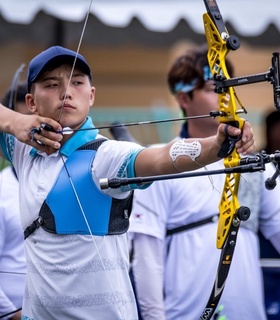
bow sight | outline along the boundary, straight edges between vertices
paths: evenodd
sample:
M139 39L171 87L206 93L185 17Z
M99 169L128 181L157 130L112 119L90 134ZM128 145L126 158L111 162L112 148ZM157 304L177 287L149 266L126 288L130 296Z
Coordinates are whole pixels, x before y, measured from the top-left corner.
M252 75L243 76L227 79L224 76L216 74L213 77L214 84L216 93L222 93L226 91L226 88L238 86L251 84L261 82L269 82L273 85L274 101L274 105L277 110L280 111L280 74L279 52L274 52L272 56L272 65L268 72L261 73Z

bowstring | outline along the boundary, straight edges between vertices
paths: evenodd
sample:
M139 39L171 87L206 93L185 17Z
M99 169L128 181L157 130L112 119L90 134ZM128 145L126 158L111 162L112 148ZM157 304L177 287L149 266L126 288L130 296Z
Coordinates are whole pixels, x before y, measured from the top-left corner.
M83 26L81 34L78 45L76 50L76 54L74 58L73 64L71 70L68 83L66 89L63 101L62 100L62 105L57 121L58 123L61 119L66 98L67 98L67 93L69 90L70 85L73 74L76 64L76 63L80 50L84 35L87 24L89 17L90 11L92 6L93 0L90 0L90 3L87 12L85 20Z
M113 285L111 281L105 265L103 261L102 257L94 236L90 227L88 220L84 211L81 203L76 189L72 179L70 175L66 164L64 160L63 155L59 152L60 157L63 163L63 165L67 173L71 187L74 193L75 197L80 209L82 214L88 230L91 238L96 250L103 269L105 273L111 292L113 293ZM62 119L61 118L63 111L64 104L67 97L67 93L69 90L75 67L78 56L81 46L85 31L89 17L90 11L92 6L93 0L90 0L90 2L86 16L81 34L73 63L70 74L68 83L66 89L60 112L58 118L57 122L58 122ZM125 318L121 307L117 301L117 305L121 318Z

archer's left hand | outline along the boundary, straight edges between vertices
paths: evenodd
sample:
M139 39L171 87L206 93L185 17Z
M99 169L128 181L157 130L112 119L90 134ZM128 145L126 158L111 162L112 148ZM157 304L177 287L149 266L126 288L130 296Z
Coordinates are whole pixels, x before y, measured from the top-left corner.
M245 120L242 132L240 129L226 124L220 124L218 130L217 141L219 145L222 145L224 141L227 137L229 134L229 136L238 138L238 136L240 136L240 140L239 138L235 143L235 147L238 153L245 155L252 153L255 148L255 142L253 130L251 124Z
M241 138L240 140L236 142L235 146L237 150L237 152L242 154L245 155L249 154L253 152L256 146L254 134L253 129L250 123L246 121L245 120L242 132Z

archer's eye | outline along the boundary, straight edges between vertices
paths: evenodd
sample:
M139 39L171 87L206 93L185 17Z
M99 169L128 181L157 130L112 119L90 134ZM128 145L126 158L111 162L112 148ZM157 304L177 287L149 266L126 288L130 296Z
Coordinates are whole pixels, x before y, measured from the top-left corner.
M74 82L73 80L73 85L77 85L75 86L83 84L83 82L79 80L75 80Z
M58 86L58 83L56 82L46 82L45 85L46 88L53 88Z

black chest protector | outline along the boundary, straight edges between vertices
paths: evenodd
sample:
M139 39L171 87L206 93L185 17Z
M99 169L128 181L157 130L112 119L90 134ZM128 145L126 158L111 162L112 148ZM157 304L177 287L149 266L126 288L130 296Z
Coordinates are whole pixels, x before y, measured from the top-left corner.
M106 140L102 139L89 143L75 151L67 160L60 172L55 183L50 191L39 212L39 216L24 232L25 239L37 229L41 226L45 231L57 234L71 234L94 235L113 235L125 233L129 226L129 218L132 206L133 192L126 199L115 199L101 192L95 184L92 178L91 169L98 147Z

